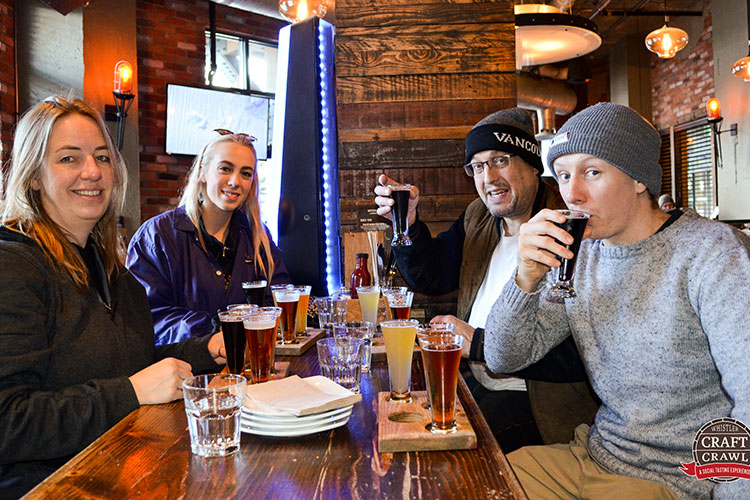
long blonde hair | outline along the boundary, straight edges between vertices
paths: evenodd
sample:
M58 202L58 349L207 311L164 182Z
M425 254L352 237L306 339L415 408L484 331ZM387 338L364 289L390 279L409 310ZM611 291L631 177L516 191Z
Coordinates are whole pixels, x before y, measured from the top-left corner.
M198 229L203 204L207 196L206 189L206 184L203 179L205 171L212 160L217 146L225 142L232 142L249 148L253 156L254 168L253 178L249 194L244 204L244 208L252 229L252 243L256 273L259 267L269 283L274 271L274 265L269 238L260 217L259 193L260 189L257 171L257 155L253 145L246 135L242 134L227 133L212 138L204 147L200 155L196 156L188 175L188 179L179 204L184 207L187 214L197 229ZM205 245L200 231L198 231L199 241L205 250ZM267 260L267 267L262 258L263 252Z
M79 99L71 99L52 95L28 110L19 121L16 129L11 156L10 169L5 199L2 203L2 225L27 236L39 245L51 263L71 278L76 288L83 290L88 289L88 270L82 258L61 228L47 214L42 204L40 191L33 189L32 185L39 181L42 171L45 166L49 139L53 126L60 118L72 114L78 114L91 119L96 123L106 142L114 172L114 185L109 204L104 214L92 230L91 236L97 246L108 277L115 280L124 262L125 250L118 237L116 219L122 207L125 196L126 166L110 135L104 122L99 113Z

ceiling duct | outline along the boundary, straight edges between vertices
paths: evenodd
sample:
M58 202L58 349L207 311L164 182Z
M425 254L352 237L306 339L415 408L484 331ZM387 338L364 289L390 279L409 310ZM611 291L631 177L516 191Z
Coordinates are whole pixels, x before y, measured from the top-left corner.
M536 135L537 140L551 138L555 133L555 115L567 115L574 111L577 103L576 93L562 81L546 78L537 78L521 73L517 77L517 106L536 111L539 131Z

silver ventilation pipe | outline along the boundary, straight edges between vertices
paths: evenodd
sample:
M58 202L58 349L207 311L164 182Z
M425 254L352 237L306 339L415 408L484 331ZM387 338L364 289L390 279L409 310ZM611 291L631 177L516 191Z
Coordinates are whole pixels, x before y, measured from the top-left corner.
M522 73L517 75L517 106L537 111L538 125L539 131L535 137L540 140L552 137L555 133L555 115L568 115L575 109L577 102L576 92L562 81L546 78L536 78Z

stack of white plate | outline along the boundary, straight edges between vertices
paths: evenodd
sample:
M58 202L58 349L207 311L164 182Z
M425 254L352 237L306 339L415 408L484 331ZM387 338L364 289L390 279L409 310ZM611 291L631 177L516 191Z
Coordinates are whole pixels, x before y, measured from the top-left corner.
M297 416L282 412L277 412L260 408L250 409L243 407L241 415L241 430L246 433L266 436L287 437L300 436L324 431L346 425L352 412L353 405L306 416Z

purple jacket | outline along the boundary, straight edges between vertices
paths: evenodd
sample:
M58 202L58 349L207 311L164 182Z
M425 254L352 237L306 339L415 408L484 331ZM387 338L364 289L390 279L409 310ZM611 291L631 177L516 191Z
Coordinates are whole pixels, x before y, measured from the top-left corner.
M156 341L157 346L175 342L191 337L207 335L213 331L212 319L229 304L246 303L241 283L266 278L262 276L256 276L251 241L251 229L247 217L240 217L240 233L235 262L229 286L226 290L223 273L217 261L206 253L200 245L196 228L185 212L184 207L179 207L150 219L139 228L130 242L126 265L130 271L146 289L153 317ZM280 250L271 242L271 252L275 267L271 283L290 283L291 279L283 262ZM270 291L267 291L267 302L271 302Z

